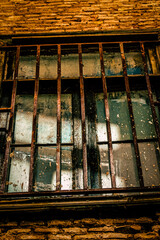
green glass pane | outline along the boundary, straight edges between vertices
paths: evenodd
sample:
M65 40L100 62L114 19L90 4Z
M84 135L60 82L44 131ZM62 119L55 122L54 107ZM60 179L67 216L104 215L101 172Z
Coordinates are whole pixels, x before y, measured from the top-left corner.
M82 54L83 70L83 75L86 77L92 77L101 76L101 70L100 61L100 57L99 53L84 53Z
M79 76L79 58L78 53L76 54L71 53L73 54L67 54L63 55L62 53L61 60L61 74L62 78L78 78Z
M127 97L125 92L110 92L108 95L109 104L110 116L111 129L112 141L128 140L132 140L132 132L131 127L129 114L127 101Z
M144 90L142 91L132 91L131 94L132 105L133 107L133 111L135 122L136 130L138 139L150 139L156 137L155 129L154 125L153 120L151 109L149 101L148 92Z
M30 161L30 148L21 147L17 147L13 149L12 150L10 154L11 161L10 166L9 179L7 183L6 184L8 187L8 192L27 192L28 190L29 177Z
M72 157L72 153L73 149L72 145L71 147L69 146L67 147L63 146L65 147L61 147L61 189L64 190L71 190L72 188L73 180L72 182L73 176L73 172Z

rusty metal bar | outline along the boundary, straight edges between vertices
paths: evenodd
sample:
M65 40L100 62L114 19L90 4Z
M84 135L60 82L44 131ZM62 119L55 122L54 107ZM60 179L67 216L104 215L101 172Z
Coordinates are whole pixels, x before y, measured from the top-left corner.
M0 112L10 112L11 110L11 108L0 108Z
M17 89L17 85L18 69L19 63L20 51L20 47L17 47L16 58L14 77L12 92L11 104L10 113L9 122L8 135L6 143L6 147L4 160L2 174L2 182L1 191L4 192L5 190L5 184L7 179L8 165L9 159L10 147L12 139L12 132L14 119L15 107L16 95Z
M86 135L86 131L85 114L85 102L84 85L83 72L82 55L82 48L81 44L78 44L79 62L80 80L80 88L81 106L81 112L82 130L82 138L83 156L83 175L84 189L88 189L88 181L87 158L87 150Z
M107 94L107 87L105 73L104 65L103 52L103 47L101 43L99 45L100 60L101 64L102 85L103 85L104 103L105 107L106 123L107 127L108 145L109 152L110 168L111 178L112 188L115 188L116 186L115 174L115 170L113 156L113 150L112 141L111 132L110 119L109 106Z
M129 112L131 124L133 139L134 148L136 157L136 161L137 165L139 179L140 187L144 187L144 182L142 173L142 169L141 165L139 149L138 147L137 136L136 131L134 118L132 105L131 98L129 82L127 74L127 67L125 58L124 51L123 43L120 43L120 49L122 62L123 72L125 83L126 92L127 96L127 100Z
M36 44L32 44L28 45L20 45L4 46L0 46L0 49L7 48L5 49L10 48L8 49L13 48L17 48L18 46L23 47L35 47L38 45ZM79 44L84 45L88 45L86 44L92 45L99 44L99 42L85 42L81 43L61 43L61 46L66 45L77 45ZM159 43L159 40L147 40L149 41L145 40L147 41L142 41L140 42L147 43ZM115 43L114 44L118 43L119 45L120 41L112 41L110 42L100 42L103 44L111 44ZM122 41L122 43L139 43L139 40L135 41ZM57 46L57 43L53 44L40 44L40 46Z
M35 81L34 96L34 101L33 114L32 131L31 149L31 157L30 164L29 181L29 192L32 192L33 184L33 173L34 167L35 151L36 133L37 115L38 98L39 86L39 73L40 55L40 47L38 44L37 48L36 65L36 77Z
M57 88L57 143L56 160L56 189L58 192L61 188L61 45L58 45L58 71Z
M150 81L148 71L146 60L145 51L144 45L141 41L140 45L142 57L144 68L145 73L146 81L148 92L150 103L153 119L155 127L156 133L158 138L159 148L160 146L160 131L159 124L155 108L153 97Z
M91 189L83 190L85 189L71 190L52 191L50 191L32 192L7 193L3 194L5 193L0 192L0 198L2 199L6 197L24 197L31 197L52 196L56 196L56 195L64 197L63 195L68 195L69 197L73 197L70 195L78 195L80 194L81 196L76 197L77 200L81 198L83 198L85 197L81 195L83 194L86 195L91 194L118 193L133 193L131 192L138 193L153 193L154 191L154 196L156 192L159 192L160 194L160 187L158 186L154 186L152 187L144 187L143 189L139 187L118 188L105 188L95 189ZM87 197L91 197L92 199L98 197L102 197L102 195L96 196L91 196L93 195ZM104 198L108 198L110 196L103 196ZM111 199L113 197L112 195ZM33 200L31 199L30 199L31 201ZM52 200L53 202L53 199Z

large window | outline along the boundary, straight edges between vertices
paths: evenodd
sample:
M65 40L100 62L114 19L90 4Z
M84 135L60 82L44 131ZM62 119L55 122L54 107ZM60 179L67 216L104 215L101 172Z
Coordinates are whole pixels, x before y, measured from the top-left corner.
M157 189L160 185L160 154L159 149L160 143L159 116L160 102L160 49L158 41L109 42L71 43L5 46L1 47L0 58L1 89L0 108L0 157L1 171L0 176L1 194L37 192L70 193L108 193L116 191L141 191L149 189Z

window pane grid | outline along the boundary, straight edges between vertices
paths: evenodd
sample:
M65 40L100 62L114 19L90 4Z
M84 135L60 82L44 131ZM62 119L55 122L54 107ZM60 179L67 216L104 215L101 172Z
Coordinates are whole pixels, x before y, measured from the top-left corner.
M98 145L108 144L110 170L111 174L111 180L112 184L111 189L107 190L112 192L112 190L116 189L115 170L115 166L113 150L113 144L134 143L134 149L135 153L140 185L140 188L146 189L144 185L141 163L139 150L138 143L148 142L155 142L158 140L160 146L160 138L159 125L155 109L155 106L159 105L159 101L154 101L153 99L148 70L144 48L144 44L140 43L146 81L153 118L157 136L150 139L143 139L137 138L135 123L133 113L131 98L129 83L125 59L125 55L123 47L123 43L120 43L120 51L122 59L122 63L124 79L126 88L127 99L129 112L131 121L131 125L133 137L133 140L121 140L113 141L111 136L110 115L110 111L108 102L107 89L104 65L103 54L103 47L102 43L99 43L99 47L101 68L101 74L104 98L106 120L108 141L97 141ZM31 149L30 171L29 176L29 192L33 192L33 180L35 155L36 155L35 151L38 146L53 146L57 147L56 154L56 191L65 192L65 188L61 188L61 173L63 165L61 169L61 157L62 146L74 146L74 143L62 142L61 135L61 89L61 45L56 45L58 50L58 67L57 90L57 143L50 144L48 143L37 143L36 137L37 117L37 104L39 84L39 76L40 54L40 44L37 47L36 67L35 90L34 96L32 136ZM82 51L82 44L77 44L78 48L79 66L80 90L81 110L82 132L83 160L83 190L95 193L92 188L92 190L88 190L88 177L87 154L86 128L85 103L85 99L84 90L85 88L83 72ZM30 144L12 144L10 139L12 135L13 122L15 107L15 102L16 92L18 77L18 68L20 53L20 47L17 47L16 59L14 75L12 97L11 104L11 108L0 108L0 112L10 112L9 128L7 141L6 148L1 192L5 192L5 183L7 179L8 159L9 159L10 147L15 147L22 146L26 147ZM99 189L99 192L103 192L103 190ZM71 189L67 191L74 192ZM29 81L29 79L25 79L25 81ZM130 189L128 186L126 189ZM158 51L157 55L160 53ZM82 190L76 191L79 192Z

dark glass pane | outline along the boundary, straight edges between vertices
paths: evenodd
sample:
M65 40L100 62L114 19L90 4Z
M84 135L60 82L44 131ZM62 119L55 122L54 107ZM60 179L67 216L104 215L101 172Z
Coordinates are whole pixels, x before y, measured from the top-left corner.
M57 51L56 47L41 47L40 60L40 78L45 79L52 79L57 78Z
M10 155L10 165L9 178L7 183L8 187L8 192L27 192L28 190L29 177L30 161L30 148L21 147L17 147L13 149L12 148Z
M52 191L56 189L56 147L38 147L36 160L34 170L34 191Z
M61 57L61 74L62 78L78 78L79 76L79 59L78 50L77 46L62 46Z
M16 49L10 49L12 50L7 50L5 53L5 57L3 52L3 57L1 54L2 60L1 64L3 64L3 69L2 78L5 80L10 80L14 78L15 63L16 53Z
M18 74L18 78L21 79L32 79L36 77L35 74L36 76L36 49L34 48L21 48L19 64Z
M73 128L72 111L72 95L70 94L62 94L61 97L61 142L64 143L72 143L73 141Z
M160 184L160 168L159 163L160 157L158 143L156 142L151 142L147 141L149 142L139 143L139 147L141 162L143 175L144 181L144 185L147 186L159 186Z
M119 46L115 45L103 45L103 55L104 59L105 75L107 76L122 75L123 73L121 57Z
M148 94L148 92L144 90L142 91L132 91L131 93L131 97L133 109L133 112L135 121L137 136L138 139L150 139L156 137L156 135L153 120L150 104Z

